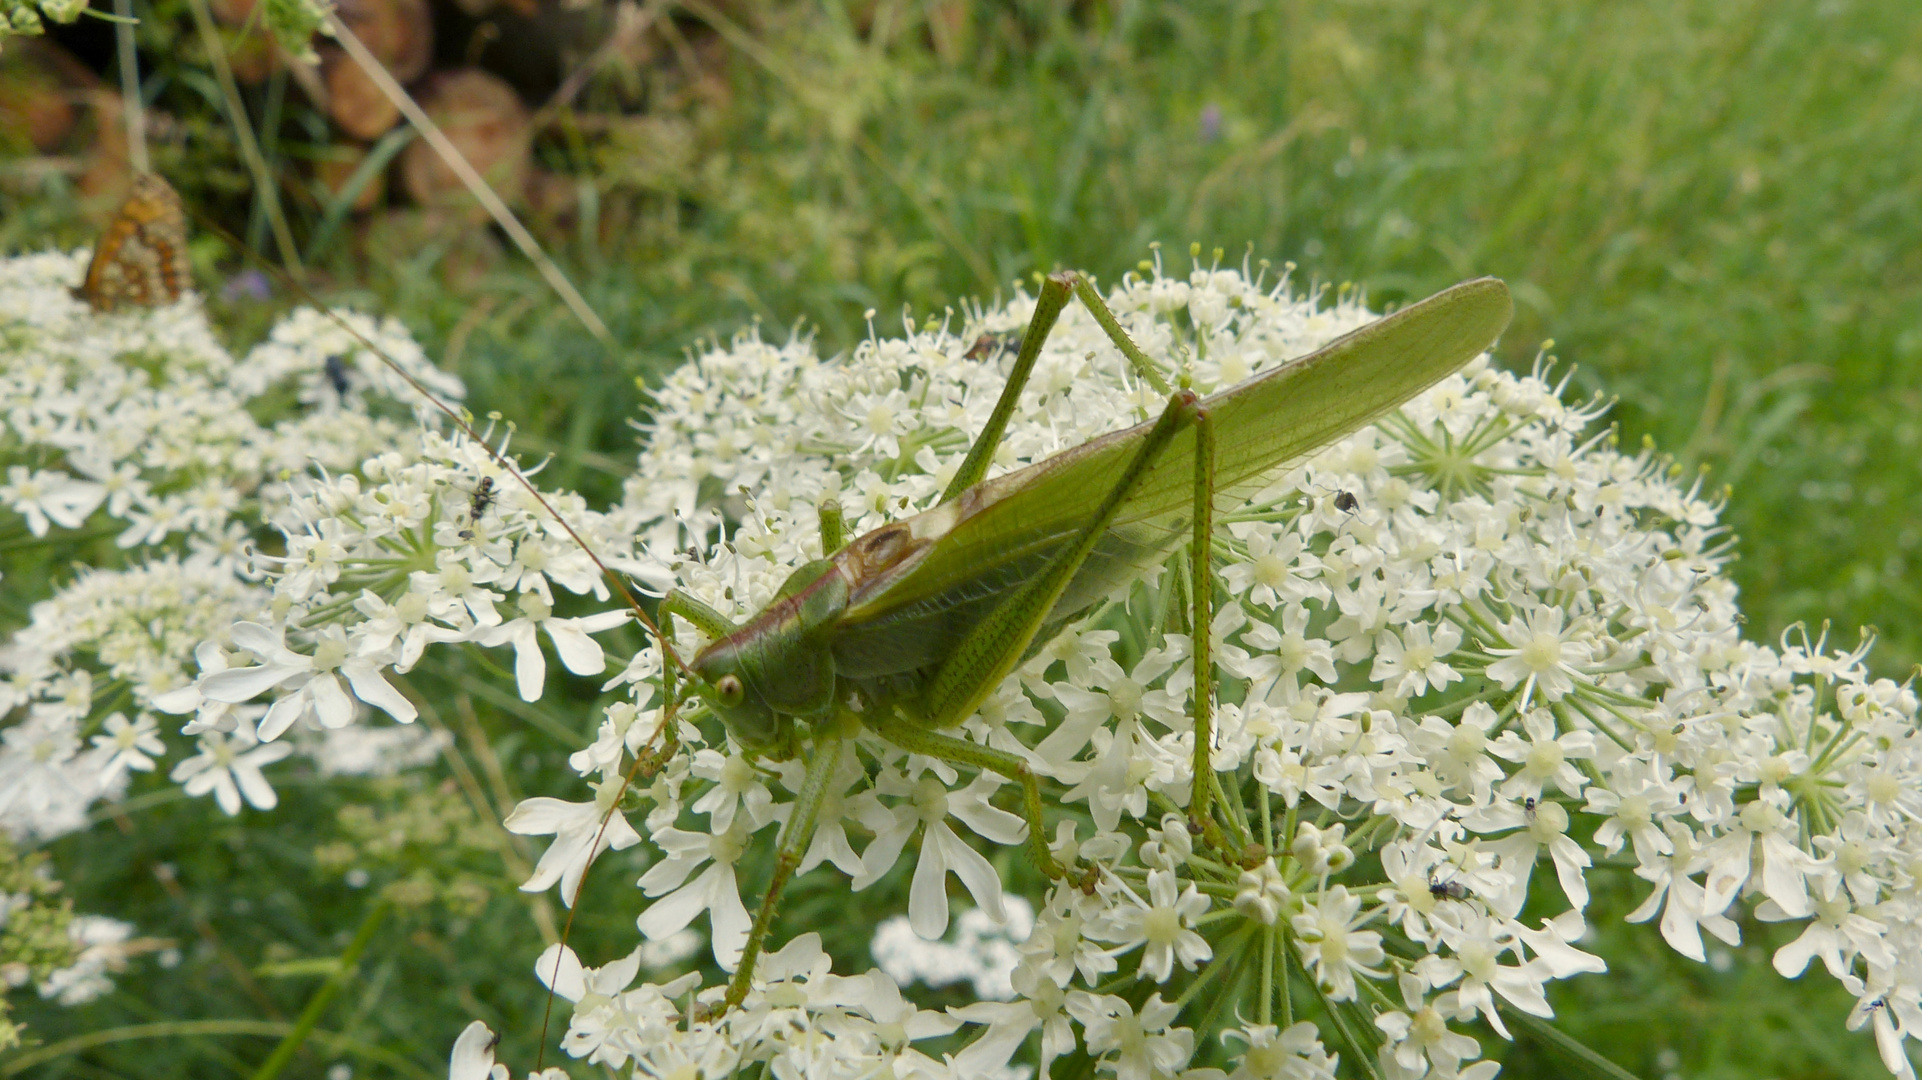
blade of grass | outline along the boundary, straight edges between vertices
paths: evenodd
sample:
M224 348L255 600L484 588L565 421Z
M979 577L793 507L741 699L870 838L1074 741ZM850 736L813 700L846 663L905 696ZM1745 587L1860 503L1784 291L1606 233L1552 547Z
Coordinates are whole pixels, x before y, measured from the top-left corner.
M341 20L331 12L326 17L326 25L354 61L389 98L521 250L584 326L605 346L612 350L615 344L605 324L520 221L412 97ZM204 0L191 0L202 5Z
M126 124L130 166L137 174L151 171L147 145L144 103L139 80L134 34L135 21L130 0L114 0L115 11L120 20L115 24L123 103L123 114Z
M260 125L260 140L263 158L267 163L270 174L278 177L282 176L285 162L279 146L279 132L285 99L287 77L285 68L276 68L268 78ZM258 229L267 224L264 202L257 198L250 214L248 226L248 239L250 246L259 247ZM260 11L265 5L258 5L255 10Z
M307 261L317 261L327 250L340 226L351 211L353 204L362 192L417 135L412 127L398 127L382 136L369 151L338 192L327 200L321 219L310 240L306 255Z
M253 1080L274 1080L290 1061L309 1035L313 1033L321 1017L341 990L354 976L359 961L391 906L383 900L377 901L362 923L355 936L339 957L337 970L317 989L291 1028L253 1076Z
M11 1077L52 1060L95 1047L130 1041L231 1035L268 1037L285 1035L294 1028L289 1022L239 1019L219 1019L147 1023L94 1031L29 1050L0 1064L0 1077ZM316 1029L310 1033L313 1039L334 1049L384 1064L402 1074L427 1080L437 1080L439 1075L400 1055L380 1047L349 1039L338 1033Z
M254 179L256 196L265 212L283 263L296 277L303 272L298 252L278 197L278 188L271 170L256 140L234 77L205 0L188 0L202 43L207 51L244 159Z
M1583 1074L1607 1080L1640 1080L1636 1076L1560 1030L1547 1021L1513 1008L1503 1003L1499 1003L1504 1019L1520 1028L1538 1042L1564 1056L1575 1064Z

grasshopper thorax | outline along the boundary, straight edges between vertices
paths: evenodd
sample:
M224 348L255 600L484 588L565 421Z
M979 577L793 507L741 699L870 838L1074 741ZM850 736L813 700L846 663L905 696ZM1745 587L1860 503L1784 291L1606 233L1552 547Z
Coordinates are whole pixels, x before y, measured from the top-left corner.
M835 703L837 676L831 650L821 631L830 626L847 606L848 582L831 561L822 560L802 566L785 583L773 603L746 625L707 646L691 663L698 694L742 745L763 751L786 743L792 719L826 714Z

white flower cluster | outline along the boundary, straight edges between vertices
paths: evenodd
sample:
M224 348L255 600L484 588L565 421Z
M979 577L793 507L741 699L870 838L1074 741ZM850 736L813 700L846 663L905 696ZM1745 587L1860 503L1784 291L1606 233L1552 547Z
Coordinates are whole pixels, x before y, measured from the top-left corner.
M1733 943L1740 910L1805 925L1775 964L1792 977L1817 958L1861 1000L1850 1026L1873 1025L1890 1071L1911 1076L1902 1043L1922 1029L1922 770L1915 694L1803 634L1775 648L1743 640L1715 507L1649 452L1624 454L1542 374L1511 376L1478 361L1375 426L1277 471L1268 489L1218 509L1211 829L1192 833L1194 647L1181 622L1181 556L1051 639L956 733L1021 761L1046 783L1054 858L1084 871L1063 883L1009 877L977 849L1028 838L1002 776L918 755L863 731L830 781L789 889L843 891L906 875L908 926L930 941L948 930L950 872L989 918L1005 920L1007 887L1031 888L1037 917L1008 977L1015 996L938 1013L909 1004L886 973L838 978L810 935L760 959L738 1003L691 977L633 987L648 950L593 970L552 949L538 970L576 1009L564 1048L612 1068L717 1073L767 1062L777 1075L988 1075L1079 1050L1116 1079L1333 1077L1336 1048L1395 1080L1494 1076L1462 1021L1549 1014L1546 983L1603 965L1581 948L1591 884L1653 887L1632 919L1655 920L1674 949L1701 959L1701 931ZM10 432L38 461L7 494L28 532L74 527L98 509L134 523L136 546L172 536L151 509L222 468L224 497L185 500L194 537L250 498L286 536L285 556L255 560L270 582L246 593L240 559L188 549L144 568L157 577L213 567L233 578L186 598L145 644L114 609L59 654L18 662L1 769L74 756L102 700L128 700L136 719L97 720L124 773L157 754L147 708L184 712L202 751L173 776L230 809L274 804L260 766L289 753L289 729L341 730L368 704L405 723L419 708L397 683L435 643L512 646L521 697L543 694L546 639L571 672L599 674L607 659L592 637L629 613L555 616L556 589L608 601L599 572L562 521L610 565L744 619L820 550L818 503L834 495L859 532L932 506L997 397L1031 298L874 340L835 362L745 333L669 379L624 505L602 516L571 495L536 499L475 442L422 433L265 494L295 452L229 414L189 404L204 440L89 411L178 384L209 395L253 377L216 361L178 308L103 326L131 336L181 328L140 367L138 346L52 350L33 320L57 316L52 296L5 325ZM753 924L741 888L765 881L778 828L797 816L810 732L791 761L745 751L699 706L666 714L662 650L648 646L610 684L632 690L570 762L595 784L592 800L527 799L505 825L556 838L523 888L574 897L594 857L648 842L639 931L656 946L678 941L702 913L720 966L742 963ZM1203 392L1229 386L1373 318L1352 295L1327 307L1248 273L1208 268L1178 279L1146 266L1109 297L1129 335ZM1160 412L1103 333L1078 305L1057 324L995 461L1013 469ZM261 369L306 372L308 432L378 376L290 335ZM505 1074L473 1028L455 1050L456 1076ZM70 353L93 362L114 391L74 401ZM189 637L215 620L192 683L171 685ZM687 658L704 644L697 629L676 623L672 647ZM954 1035L969 1041L944 1058L913 1044ZM93 453L74 425L127 448ZM239 465L194 456L215 445L240 454ZM64 709L64 738L33 727Z
M1004 899L1004 919L996 921L979 908L966 909L956 918L947 938L932 942L915 933L910 920L903 916L889 917L876 927L868 949L881 970L904 987L919 982L934 988L967 981L977 999L1008 1001L1016 995L1009 977L1019 962L1018 945L1033 933L1034 911L1021 896L1012 894Z
M876 972L854 977L835 976L817 935L807 933L766 959L766 983L773 991L751 1007L692 1024L684 1034L671 1033L681 1022L687 995L698 986L698 976L688 975L664 985L627 989L641 968L639 950L599 969L585 969L567 946L550 946L537 961L534 971L544 984L575 1005L574 1020L562 1046L568 1053L617 1070L632 1060L641 1075L666 1075L698 1068L701 1075L720 1076L768 1063L775 1075L820 1076L824 1066L853 1075L921 1076L940 1069L940 1063L912 1048L915 1041L952 1033L961 1022L940 1012L920 1009L904 999L894 981ZM810 1034L835 1046L832 1058L823 1061ZM718 1001L720 987L701 996L709 1006Z
M84 1004L112 991L114 984L109 975L124 971L131 957L152 947L153 943L132 938L134 928L131 924L105 916L81 915L74 918L68 929L80 951L72 964L53 972L36 986L40 995L70 1006Z
M341 327L309 308L293 312L241 360L218 343L197 300L103 316L70 294L87 266L86 252L0 259L0 542L22 550L64 546L97 563L56 586L0 651L0 828L15 836L52 837L84 826L89 804L124 792L131 772L151 771L166 752L155 711L195 679L194 648L272 604L247 550L265 526L300 529L313 470L352 470L374 453L418 446L425 399ZM174 768L190 794L212 794L231 813L245 800L271 807L274 795L258 767L287 755L288 746L258 746L251 722L263 710L239 708L187 725L201 752ZM400 326L348 314L349 322L439 397L459 400L461 383L432 367ZM221 662L218 650L202 653L201 666Z
M290 498L288 517L305 525L286 534L286 555L255 557L272 581L269 595L251 613L198 648L199 679L153 701L163 711L195 714L186 729L207 739L230 735L176 769L175 778L219 785L223 805L235 808L240 797L265 810L273 797L258 773L260 755L285 756L292 748L276 741L299 723L311 731L337 731L354 722L363 703L410 724L420 709L388 679L411 671L431 644L464 642L513 647L519 692L524 701L538 700L545 686L546 662L538 637L545 634L569 671L589 676L605 669L604 651L589 635L627 621L630 612L619 608L579 618L555 616L555 587L607 601L607 584L576 536L605 558L624 556L627 545L575 496L549 493L543 503L506 474L486 448L461 436L451 440L426 430L412 453L388 452L362 462L361 472L325 475ZM323 740L329 759L358 756ZM271 692L271 705L247 704Z
M117 545L127 549L182 540L200 557L231 560L249 517L243 505L284 501L273 487L312 468L351 469L369 455L407 442L418 425L371 414L367 402L387 398L426 405L374 355L317 312L302 309L276 325L269 339L238 360L219 343L194 297L164 308L103 317L67 291L84 272L87 253L29 255L0 261L0 415L6 424L0 504L18 515L35 538L52 528L80 529L97 510L118 525ZM350 314L357 328L439 396L459 399L460 383L431 366L402 328ZM256 421L248 408L291 379L301 400L313 406L269 427Z
M563 1048L571 1055L611 1069L630 1067L634 1076L722 1076L763 1069L773 1076L811 1077L856 1076L1009 1078L1026 1074L1005 1064L1028 1029L1006 1020L1030 1011L1027 1003L983 1003L945 1011L918 1008L879 968L851 977L834 975L818 934L807 933L760 960L759 991L742 1007L721 1011L722 986L698 991L698 975L628 989L642 966L640 950L598 969L584 968L566 945L550 946L535 964L539 979L575 1007ZM1170 1025L1181 1009L1153 994L1137 1008L1121 996L1077 993L1049 1023L1043 1042L1073 1047L1069 1017L1083 1029L1090 1052L1107 1055L1119 1080L1147 1080L1156 1075L1174 1075L1193 1053L1192 1031ZM1303 1021L1282 1031L1271 1025L1249 1025L1234 1032L1240 1041L1236 1072L1188 1070L1196 1080L1333 1080L1337 1059L1323 1050L1313 1024ZM507 1080L508 1069L492 1061L491 1034L478 1020L464 1032L451 1057L450 1080ZM968 1023L988 1025L989 1034L958 1053L937 1059L914 1043L949 1036ZM690 993L697 1004L691 1017L686 1008ZM558 1069L532 1076L544 1080Z
M163 558L122 570L86 570L32 609L31 622L0 651L0 664L10 675L0 687L0 715L20 714L0 735L0 826L15 835L49 838L80 829L94 800L119 798L133 772L149 772L166 752L153 712L153 698L192 680L190 659L197 643L223 633L237 617L260 606L263 591L222 566Z
M1492 1076L1498 1069L1454 1024L1479 1016L1505 1036L1504 1012L1550 1017L1546 983L1605 965L1580 947L1592 881L1653 888L1632 919L1656 919L1672 948L1701 960L1701 930L1734 943L1738 905L1806 928L1775 962L1791 978L1816 957L1861 1000L1850 1026L1872 1021L1890 1071L1910 1076L1901 1043L1922 1029L1922 759L1913 688L1869 677L1861 657L1794 634L1778 648L1743 640L1716 507L1648 450L1624 454L1542 374L1510 375L1477 360L1382 422L1277 473L1269 489L1218 513L1214 817L1228 845L1195 837L1183 811L1194 779L1191 638L1169 630L1178 578L1145 581L1047 643L958 733L1018 757L1052 783L1056 858L1099 869L1091 887L1053 883L1011 978L1019 997L932 1016L902 1005L885 975L797 988L792 971L826 971L814 945L796 965L764 959L743 1005L698 1023L680 1014L692 981L627 988L638 967L626 960L560 992L578 1002L566 1048L609 1065L726 1070L770 1055L770 1023L795 1075L857 1074L890 1053L895 1070L942 1077L1002 1069L1037 1034L1041 1066L1078 1046L1112 1075L1331 1076L1327 1037L1395 1079ZM954 333L943 320L824 362L802 341L771 345L750 332L697 358L667 381L618 524L688 593L737 620L753 615L819 547L816 504L835 495L858 533L931 506L993 404L1034 301L1021 295ZM949 872L996 918L1006 883L976 848L1025 838L998 776L919 756L863 732L826 795L791 890L869 888L915 848L907 917L924 939L947 929ZM674 755L644 780L645 837L659 856L641 879L643 935L661 940L708 914L714 958L727 969L741 961L751 922L736 866L756 881L801 789L802 763L750 756L699 710L679 714ZM1352 295L1327 307L1242 271L1200 269L1183 280L1144 266L1108 298L1130 336L1205 391L1227 387L1373 318ZM1076 305L1057 324L995 461L1010 470L1160 411L1092 319ZM508 821L514 831L557 835L528 889L560 885L566 901L597 854L641 842L620 808L625 770L659 730L660 652L649 647L622 673L641 700L616 707L574 766L599 778L594 801L529 800ZM908 1045L957 1022L975 1025L965 1051L938 1062ZM679 625L674 648L688 658L704 640Z

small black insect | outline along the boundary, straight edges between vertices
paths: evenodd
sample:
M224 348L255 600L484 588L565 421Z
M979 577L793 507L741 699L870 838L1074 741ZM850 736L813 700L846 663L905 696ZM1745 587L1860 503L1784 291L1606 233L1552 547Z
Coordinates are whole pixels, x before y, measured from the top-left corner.
M1534 797L1529 797L1524 799L1523 805L1524 815L1527 820L1532 821L1535 819L1538 803Z
M964 354L964 359L979 360L990 358L997 354L1017 347L1020 339L1012 332L996 334L982 334Z
M470 509L470 520L477 522L496 498L493 479L489 477L481 477L472 494Z
M472 526L478 524L481 518L497 496L493 479L489 477L482 477L475 486L470 498L469 517L470 528L461 529L457 535L463 540L471 540L475 534Z
M325 373L337 396L344 400L347 396L351 388L349 373L344 357L337 355L330 355L325 358L324 365Z
M1428 887L1431 897L1438 900L1443 899L1450 899L1459 901L1467 899L1469 891L1465 885L1451 877L1447 880L1441 880L1433 878L1429 881Z
M1339 512L1350 515L1356 514L1361 506L1359 498L1352 492L1337 488L1332 490L1331 504ZM1330 490L1317 488L1315 493L1320 496L1330 496Z

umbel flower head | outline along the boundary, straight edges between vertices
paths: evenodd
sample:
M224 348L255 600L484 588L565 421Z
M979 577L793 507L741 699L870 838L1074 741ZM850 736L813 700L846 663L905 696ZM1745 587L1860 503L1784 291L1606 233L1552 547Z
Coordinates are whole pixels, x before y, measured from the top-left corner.
M0 258L0 531L17 550L26 538L53 554L44 563L8 561L6 585L22 605L42 589L43 567L90 561L31 606L28 622L0 646L0 833L43 840L82 828L94 800L120 798L138 773L172 776L192 795L209 794L226 811L274 806L276 794L259 767L289 756L291 745L254 745L260 708L202 700L193 689L195 675L227 667L226 639L235 621L257 618L271 601L252 563L252 547L278 527L298 533L318 473L336 485L362 464L416 455L427 404L374 350L445 400L460 400L462 383L435 368L398 324L345 315L373 350L313 309L292 311L243 357L221 346L197 297L105 315L71 294L89 262L85 251ZM159 771L175 728L200 752ZM160 703L186 688L193 717L182 730Z
M297 529L296 499L314 473L351 471L374 453L405 453L418 441L425 401L369 349L313 310L296 311L274 325L267 339L240 357L221 346L197 297L104 313L72 294L90 264L83 251L0 258L0 551L9 611L27 616L0 644L0 966L5 990L35 983L40 996L74 1006L105 994L130 957L159 946L116 918L68 915L45 898L57 887L38 859L14 859L13 841L45 841L87 827L91 805L172 781L230 813L274 807L278 797L263 768L291 756L293 742L260 742L254 724L265 708L203 701L183 729L159 703L194 687L196 673L223 669L229 657L219 645L236 621L259 617L271 599L251 563L251 546L270 538L273 525ZM359 741L387 751L372 761L349 745L364 728L333 733L312 754L331 773L419 765L422 739L392 728ZM461 382L435 369L398 324L348 314L343 319L437 397L459 400ZM0 1001L0 1050L18 1038ZM0 0L0 22L25 10ZM62 2L68 19L86 6Z
M1265 490L1217 508L1213 645L1218 711L1210 755L1225 846L1190 833L1195 629L1183 624L1181 555L1051 638L952 735L1020 757L1043 783L1056 858L1097 868L1085 881L1049 881L1013 860L982 857L1026 837L1013 786L859 732L819 805L816 830L784 903L905 878L909 925L929 939L947 929L950 873L990 916L1017 890L1040 912L1005 981L1014 996L937 1014L913 1008L881 971L841 980L812 935L764 959L743 1002L725 1009L721 986L641 983L639 963L609 964L563 1045L612 1067L769 1063L782 1076L892 1068L944 1076L1081 1052L1120 1080L1180 1074L1331 1077L1342 1054L1361 1057L1386 1077L1492 1076L1498 1068L1458 1025L1478 1017L1505 1038L1505 1015L1551 1016L1547 983L1606 965L1580 947L1592 887L1647 891L1635 913L1683 955L1704 959L1702 932L1735 944L1739 910L1806 926L1775 962L1791 978L1816 958L1861 1001L1850 1026L1872 1022L1890 1071L1910 1075L1901 1044L1922 1022L1921 791L1914 689L1868 675L1861 648L1840 654L1798 628L1775 647L1743 639L1717 503L1648 448L1626 453L1596 424L1602 406L1567 402L1546 361L1517 376L1479 359L1374 426L1278 470ZM676 586L737 621L757 613L796 568L821 555L817 506L833 496L857 534L932 506L993 404L1034 301L1020 292L1007 305L932 320L825 361L802 339L774 345L750 331L697 357L662 387L641 462L609 524L636 536L635 575ZM649 647L615 680L635 687L574 764L601 777L599 798L576 806L628 837L625 813L645 811L642 934L663 941L708 914L713 958L728 970L740 962L778 833L802 808L802 764L821 732L774 753L743 748L701 707L660 710L661 652ZM1147 264L1107 295L1127 334L1203 392L1231 385L1375 318L1354 294L1301 295L1259 273L1206 267L1180 279ZM1079 306L1056 325L995 462L1011 470L1155 414L1161 406ZM666 725L674 739L618 804L607 789ZM600 853L559 826L572 874ZM675 623L673 649L687 658L705 643L695 628ZM702 1004L689 1023L661 1020L691 993Z
M615 1069L712 1075L766 1063L777 1076L977 1074L1079 1054L1117 1080L1170 1076L1331 1077L1339 1067L1399 1078L1494 1075L1464 1023L1551 1014L1547 983L1604 965L1581 947L1592 889L1633 889L1671 947L1702 960L1704 932L1733 944L1742 912L1803 926L1775 965L1792 978L1817 959L1860 1000L1847 1024L1873 1027L1891 1072L1909 1075L1902 1044L1922 1023L1921 790L1914 692L1799 629L1774 646L1743 639L1716 502L1647 448L1625 453L1542 364L1520 376L1477 360L1385 419L1217 505L1211 626L1187 626L1183 551L1045 640L949 737L1014 758L1040 780L1051 860L1080 872L1055 881L999 849L1029 842L1018 789L999 774L913 753L868 729L811 730L774 749L741 746L701 704L669 701L662 649L616 659L621 700L570 761L592 790L538 793L506 819L510 831L556 838L525 886L575 900L583 874L606 851L639 852L637 950L593 967L564 949L542 954L536 972L576 1008L562 1049ZM477 443L433 435L290 489L276 507L287 554L255 563L267 580L198 651L198 678L154 701L211 736L175 776L229 804L270 802L264 775L285 732L351 724L375 711L412 720L404 678L428 650L455 643L514 648L516 689L528 700L545 694L548 648L577 675L604 670L597 634L628 617L621 609L557 618L554 589L608 603L595 569L549 512L556 510L605 561L654 588L674 587L737 621L755 614L822 547L818 507L832 495L858 534L933 506L994 403L1035 300L1019 292L1008 304L930 320L824 361L804 339L770 344L751 331L698 356L663 385L624 504L601 514L573 495L538 500ZM1107 294L1127 334L1201 393L1230 386L1374 319L1355 294L1301 295L1261 272L1203 267L1179 278L1150 263ZM1082 307L1056 325L994 461L1008 471L1154 415L1162 408ZM850 912L939 939L952 923L950 876L989 919L1032 909L1034 929L975 984L1011 993L945 1012L923 1009L881 970L850 976ZM61 702L6 729L0 792L48 792L88 695L52 670L37 675L35 699ZM1208 634L1217 708L1209 746L1214 832L1191 833L1196 634ZM721 969L748 971L734 997L696 973L649 981L694 927ZM834 910L835 926L755 925L771 876L791 871L783 911ZM102 771L140 768L143 732L123 724L99 748ZM811 843L777 868L778 834L811 817ZM674 619L669 644L684 659L705 644L700 630ZM12 494L57 525L68 495ZM477 1034L455 1067L493 1074ZM843 750L811 787L807 765L826 742ZM905 901L847 904L849 890Z

